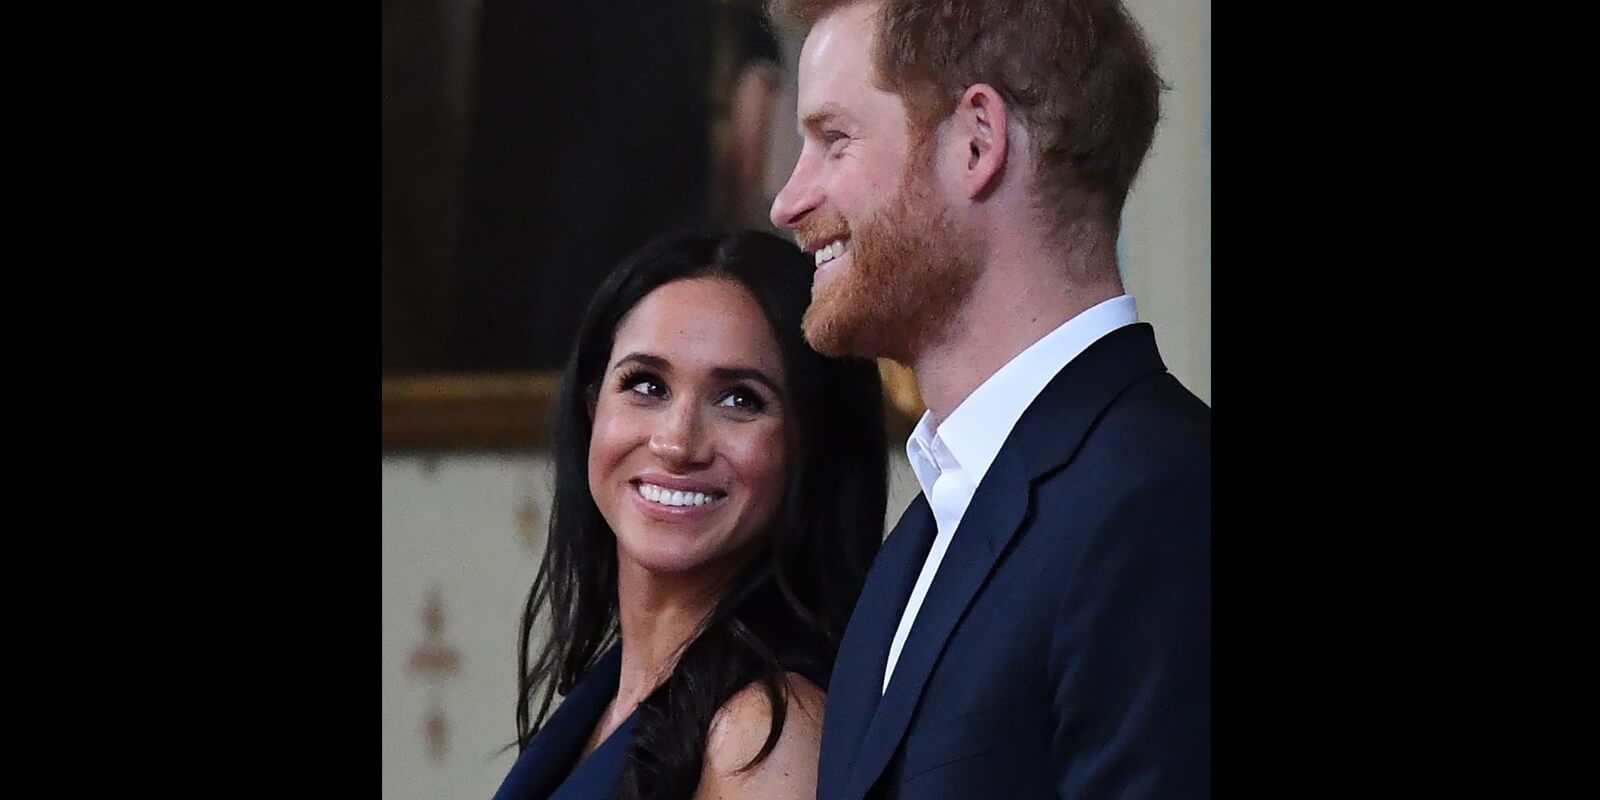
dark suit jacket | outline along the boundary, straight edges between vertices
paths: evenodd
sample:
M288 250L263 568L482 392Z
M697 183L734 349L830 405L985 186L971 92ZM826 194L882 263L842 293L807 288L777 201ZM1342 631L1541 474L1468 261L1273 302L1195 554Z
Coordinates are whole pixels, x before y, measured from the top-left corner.
M1141 323L1117 329L1092 345L1061 370L1023 414L975 492L910 631L886 694L880 695L888 648L934 533L934 519L920 494L884 543L844 637L829 688L819 771L819 800L857 800L864 797L1003 800L1210 797L1210 410L1164 369L1150 326Z

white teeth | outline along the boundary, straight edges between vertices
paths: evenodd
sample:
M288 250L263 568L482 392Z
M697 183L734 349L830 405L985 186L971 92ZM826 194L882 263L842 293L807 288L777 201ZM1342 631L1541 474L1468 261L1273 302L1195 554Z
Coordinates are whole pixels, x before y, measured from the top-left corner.
M711 502L714 498L710 495L699 492L688 492L666 489L650 484L641 482L637 490L642 497L653 502L668 506L680 507L685 506L700 506Z
M842 255L845 248L845 244L844 240L839 240L830 244L815 251L815 260L818 267Z

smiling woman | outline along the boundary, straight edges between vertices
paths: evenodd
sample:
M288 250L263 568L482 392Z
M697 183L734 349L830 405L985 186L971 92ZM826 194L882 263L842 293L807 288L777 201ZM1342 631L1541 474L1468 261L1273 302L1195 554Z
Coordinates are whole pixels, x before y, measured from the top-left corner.
M589 484L597 505L616 536L623 567L681 575L695 570L717 571L739 566L758 532L768 527L783 492L784 468L790 446L785 372L778 344L753 296L737 282L720 278L697 278L672 282L652 292L629 313L616 333L612 361L597 393L589 465Z
M561 383L554 435L555 489L546 549L523 612L516 719L521 753L496 797L692 797L699 791L722 797L814 798L822 702L836 648L881 536L887 489L887 455L880 379L873 361L819 356L802 338L801 320L810 299L814 262L788 241L757 231L721 237L665 237L628 258L604 279L586 313ZM532 641L547 620L551 636Z

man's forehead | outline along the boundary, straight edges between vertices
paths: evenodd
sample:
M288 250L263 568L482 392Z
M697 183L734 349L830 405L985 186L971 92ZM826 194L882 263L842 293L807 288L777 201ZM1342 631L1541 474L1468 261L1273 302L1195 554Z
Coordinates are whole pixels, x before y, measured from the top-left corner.
M846 59L863 62L870 60L869 55L874 43L880 18L877 3L856 3L831 10L816 21L805 37L800 55L802 67L809 61L815 66L818 62Z
M864 83L872 84L873 68L871 61L874 22L869 12L876 4L856 4L826 15L813 26L802 47L798 68L799 114L803 119L835 99L839 90Z

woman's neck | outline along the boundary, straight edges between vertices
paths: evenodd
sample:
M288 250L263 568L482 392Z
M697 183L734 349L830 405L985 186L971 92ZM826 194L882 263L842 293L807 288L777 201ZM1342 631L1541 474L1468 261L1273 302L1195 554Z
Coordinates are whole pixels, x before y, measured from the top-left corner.
M622 645L622 661L616 701L618 707L630 708L638 704L667 678L685 647L715 607L727 585L729 570L711 571L689 575L665 575L652 572L619 557L618 570L618 611Z

